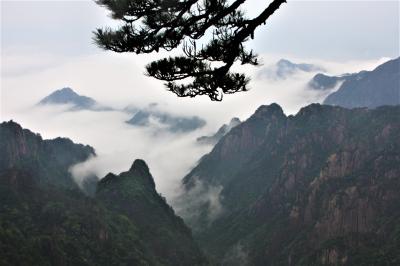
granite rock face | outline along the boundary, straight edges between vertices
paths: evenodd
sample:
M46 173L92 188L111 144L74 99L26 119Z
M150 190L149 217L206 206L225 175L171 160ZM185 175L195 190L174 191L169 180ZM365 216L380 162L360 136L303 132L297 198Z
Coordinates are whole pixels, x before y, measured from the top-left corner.
M400 107L380 107L372 110L364 109L349 110L344 108L314 104L303 108L294 116L286 116L277 104L262 106L246 121L234 128L218 142L212 151L201 159L199 163L183 180L183 203L193 203L192 192L200 183L205 195L213 189L220 188L213 200L198 202L196 206L191 205L193 212L210 213L218 200L220 211L218 215L211 220L204 220L205 215L195 216L182 206L184 218L193 229L197 238L211 257L223 264L232 265L393 265L400 262L399 252L400 190Z

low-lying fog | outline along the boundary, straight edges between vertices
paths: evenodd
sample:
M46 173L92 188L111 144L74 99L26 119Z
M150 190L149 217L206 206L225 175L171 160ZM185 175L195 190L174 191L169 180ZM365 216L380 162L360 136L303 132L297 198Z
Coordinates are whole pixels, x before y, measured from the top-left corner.
M205 96L191 99L179 98L164 89L162 83L144 75L144 57L104 53L103 54L67 62L58 67L46 68L24 74L12 75L2 79L1 114L1 121L12 119L26 128L39 133L45 138L53 138L59 136L71 138L75 142L92 145L96 150L97 156L80 165L75 166L72 171L78 182L87 174L94 173L101 177L110 172L117 173L128 170L135 158L141 158L146 160L154 177L158 191L170 200L176 195L180 180L196 163L202 155L210 151L212 147L196 144L196 138L205 135L213 134L221 125L228 122L233 117L239 117L242 121L248 118L260 105L275 102L281 105L287 114L294 114L302 107L314 102L322 102L328 92L320 92L309 89L306 85L316 73L297 73L283 80L271 78L261 78L260 71L273 71L273 64L282 57L274 56L263 56L264 65L258 68L248 67L241 69L253 77L250 91L225 96L223 102L212 102ZM183 116L198 116L207 121L206 127L189 133L172 133L161 129L156 123L146 127L135 127L125 123L132 115L119 110L129 105L142 108L152 103L158 103L157 107L160 111ZM72 87L78 94L91 97L104 105L113 107L115 111L68 111L68 106L40 107L34 106L38 101L52 92L65 86ZM325 62L317 60L303 60L295 58L287 58L296 63L311 63L324 67L328 74L340 74L372 69L387 59L358 62Z

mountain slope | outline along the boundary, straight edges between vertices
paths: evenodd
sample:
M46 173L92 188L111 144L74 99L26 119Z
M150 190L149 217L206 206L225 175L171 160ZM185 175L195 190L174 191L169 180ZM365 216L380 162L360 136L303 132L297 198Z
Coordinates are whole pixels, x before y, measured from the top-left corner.
M37 180L38 184L43 185L53 185L71 188L76 188L76 185L69 171L70 167L79 162L83 162L91 156L95 156L95 152L93 148L87 145L77 144L73 143L70 139L64 138L58 138L50 140L43 140L41 136L21 127L20 125L12 121L0 123L0 171L11 169L23 169L31 173Z
M333 89L339 82L343 82L349 80L358 80L362 78L368 72L366 71L362 71L358 73L349 74L345 74L338 76L330 76L323 74L320 73L315 75L312 79L308 84L309 87L315 90L317 90L321 91Z
M93 156L94 150L89 147L58 139L48 141L12 122L1 123L0 132L0 157L1 161L0 180L0 265L206 265L207 262L199 249L192 239L190 231L155 190L154 182L145 163L139 160L135 162L129 171L117 176L110 174L98 183L98 192L92 197L87 196L75 186L65 184L70 176L66 173L71 164L85 160L87 153Z
M202 144L207 144L214 145L225 135L233 128L241 123L240 119L235 117L234 119L233 117L229 123L230 124L225 124L218 129L218 131L214 134L210 136L204 136L197 138L197 142L198 142Z
M151 255L156 258L162 265L197 265L205 262L200 251L192 239L190 230L185 225L182 219L176 216L173 210L156 191L154 181L145 162L141 160L136 160L128 172L124 172L117 176L112 174L109 174L99 182L96 198L100 200L107 208L117 213L124 215L133 221L137 227L140 238Z
M400 261L398 250L400 246L400 196L397 192L400 187L400 107L382 107L374 110L358 109L351 110L314 104L304 108L296 115L287 117L278 105L262 106L249 119L233 129L215 146L211 153L203 157L199 164L182 180L186 191L181 198L181 213L195 231L195 236L211 256L224 265L397 265ZM209 201L197 201L203 194ZM209 198L211 191L217 191Z
M363 107L374 108L378 106L389 105L400 105L400 58L391 60L379 66L372 71L364 71L343 77L344 82L337 91L331 94L324 100L324 104L336 105L348 108Z
M174 133L181 132L189 132L203 127L206 123L204 120L196 116L188 117L178 116L154 110L148 109L146 110L140 110L135 113L126 123L135 126L148 126L152 124L158 127L165 129Z

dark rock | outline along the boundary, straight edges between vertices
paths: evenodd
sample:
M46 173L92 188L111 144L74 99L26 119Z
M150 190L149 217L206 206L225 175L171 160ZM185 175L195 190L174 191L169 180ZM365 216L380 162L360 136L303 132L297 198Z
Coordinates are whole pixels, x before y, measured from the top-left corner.
M302 108L295 116L285 116L277 104L259 107L255 114L225 135L215 146L183 180L183 186L186 191L178 201L185 219L193 229L197 238L208 253L218 261L242 261L244 254L248 265L358 265L373 261L375 265L394 264L400 261L398 250L400 235L396 232L399 223L400 199L398 192L400 185L400 106L393 107L387 106L370 110L365 108L351 109L315 104ZM222 210L215 220L206 220L195 213L211 213L215 205ZM188 211L184 203L194 203L193 195L206 198ZM197 189L199 183L204 194L190 193ZM219 193L209 197L214 188L220 188ZM231 257L240 253L242 258Z

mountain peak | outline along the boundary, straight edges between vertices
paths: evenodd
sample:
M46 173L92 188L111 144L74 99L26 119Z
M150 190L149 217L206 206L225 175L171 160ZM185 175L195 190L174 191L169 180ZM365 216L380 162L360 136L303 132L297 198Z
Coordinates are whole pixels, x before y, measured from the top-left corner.
M263 105L258 108L255 113L254 116L265 116L274 115L285 116L285 115L281 106L276 103L273 103L269 105Z
M286 59L281 59L275 64L279 67L277 68L282 68L286 69L287 68L293 71L298 70L306 72L321 71L326 71L321 67L316 65L305 63L294 63Z
M64 87L64 88L58 90L55 92L59 92L73 94L77 94L72 88L68 87Z
M285 65L289 65L291 66L296 65L290 61L286 59L280 59L277 63L277 65L281 66Z
M0 126L5 127L14 128L18 130L22 130L22 129L21 125L12 120L8 120L10 121L5 121L1 123L0 122Z
M68 87L64 87L64 88L57 90L51 93L48 97L70 97L68 98L75 97L80 97L80 95L75 92L72 88Z
M232 118L229 124L230 125L236 125L242 122L240 120L238 117L233 117L235 118Z
M321 113L323 110L332 109L335 107L324 105L322 105L318 103L313 103L309 105L301 108L296 115L297 116L310 115L308 114Z
M129 193L134 193L141 187L146 187L155 190L155 182L145 161L141 159L136 159L128 171L120 173L121 174L117 175L110 173L100 180L97 189L98 192L101 193L106 190L118 188L118 190L122 189L126 190L130 186Z
M129 168L129 173L144 180L148 181L153 189L155 189L155 183L153 178L151 174L148 166L144 160L140 159L136 159L133 163L130 169Z
M156 126L171 132L188 132L193 131L202 127L206 124L206 121L196 116L181 116L161 111L155 109L156 103L152 103L147 109L137 110L135 113L126 123L135 126L149 126L155 123ZM132 107L128 108L132 110Z
M145 174L150 175L149 167L148 166L144 160L140 159L136 159L133 163L129 171L132 172L137 171Z
M80 110L84 109L91 110L108 110L109 108L99 105L95 100L91 98L86 96L80 95L73 90L69 87L65 87L55 91L50 94L41 100L37 105L61 105L65 104L72 105L71 110Z

